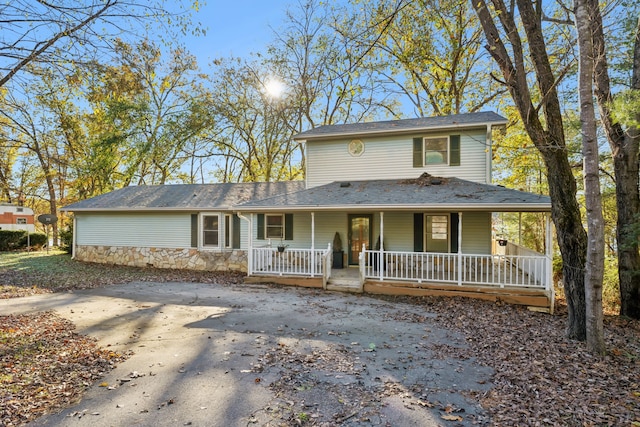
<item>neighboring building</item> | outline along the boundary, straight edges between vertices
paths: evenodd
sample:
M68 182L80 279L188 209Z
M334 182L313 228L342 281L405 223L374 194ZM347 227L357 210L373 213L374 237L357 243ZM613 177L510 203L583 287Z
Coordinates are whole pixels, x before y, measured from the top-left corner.
M5 230L25 230L31 233L35 233L34 217L34 213L32 209L27 207L19 206L12 204L2 203L0 206L0 229Z
M306 182L254 183L129 187L74 204L62 210L75 212L74 256L81 260L131 265L210 270L239 270L247 272L249 281L266 281L373 293L463 295L552 308L551 253L539 254L511 243L498 247L492 232L492 214L496 212L539 212L547 217L552 205L547 197L491 185L491 139L493 128L505 126L507 120L494 113L486 112L451 116L329 126L324 126L299 134L293 139L306 145ZM344 244L344 252L335 254L331 245L337 232Z

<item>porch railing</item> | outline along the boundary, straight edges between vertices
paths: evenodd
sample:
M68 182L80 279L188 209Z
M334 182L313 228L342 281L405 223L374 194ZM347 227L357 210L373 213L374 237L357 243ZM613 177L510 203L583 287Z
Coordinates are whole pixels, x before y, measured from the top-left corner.
M327 264L327 249L310 249L286 248L281 251L276 247L251 248L252 253L249 271L250 275L295 275L315 277L323 277L326 270L326 266L331 264Z
M487 255L410 252L365 250L362 263L365 278L384 280L402 280L422 282L436 282L463 285L510 286L548 289L547 276L548 263L546 257L542 255Z

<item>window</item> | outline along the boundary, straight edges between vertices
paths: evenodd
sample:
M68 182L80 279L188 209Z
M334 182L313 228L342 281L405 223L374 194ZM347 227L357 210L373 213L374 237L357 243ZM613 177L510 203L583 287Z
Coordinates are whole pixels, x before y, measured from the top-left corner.
M271 238L276 239L284 239L284 217L282 214L272 215L267 214L265 217L265 222L266 238L269 239Z
M439 215L437 216L430 216L431 222L431 239L436 240L447 240L448 234L448 217L444 215Z
M203 226L202 245L206 247L215 247L219 246L219 215L204 215L203 218Z
M26 225L27 223L27 219L25 218L17 218L16 220L16 224L21 225Z
M16 210L16 212L22 212L25 210L21 207L17 207Z
M232 235L233 237L232 228L232 216L228 214L226 214L224 218L225 218L224 229L224 244L225 248L229 248L232 247Z
M436 165L461 166L461 140L460 135L450 135L448 136L440 136L418 137L413 138L413 167L420 168L431 165Z
M425 165L434 164L448 164L449 141L449 137L438 137L434 138L424 138L424 150L425 156L424 163Z

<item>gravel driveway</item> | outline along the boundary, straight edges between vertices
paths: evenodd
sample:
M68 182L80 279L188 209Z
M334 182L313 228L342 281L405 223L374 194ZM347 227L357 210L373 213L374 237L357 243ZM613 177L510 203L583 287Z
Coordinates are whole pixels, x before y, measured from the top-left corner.
M253 426L307 425L342 426L454 426L484 425L490 422L472 397L489 389L491 370L472 360L436 358L438 346L464 347L466 342L460 336L435 326L433 315L418 306L388 302L365 296L290 287L274 287L266 285L243 285L225 286L191 283L131 283L95 289L4 300L0 300L0 310L5 314L52 310L76 323L78 332L98 338L100 346L135 353L98 384L91 385L82 401L58 414L49 415L31 424L38 426Z

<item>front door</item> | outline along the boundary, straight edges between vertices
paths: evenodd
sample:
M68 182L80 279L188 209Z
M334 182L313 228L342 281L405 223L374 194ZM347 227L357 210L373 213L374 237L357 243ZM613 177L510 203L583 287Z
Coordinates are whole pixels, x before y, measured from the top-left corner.
M349 265L357 265L359 261L359 256L362 250L363 243L367 249L371 249L372 229L371 231L372 215L358 215L354 214L348 216L349 221L348 242L349 251L348 254Z
M425 215L426 227L426 251L429 252L449 253L449 216L445 214L441 214L439 215Z

